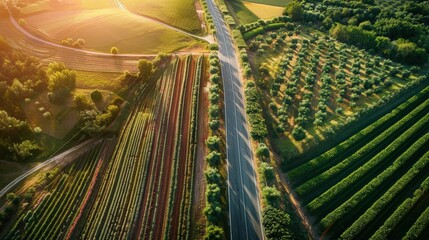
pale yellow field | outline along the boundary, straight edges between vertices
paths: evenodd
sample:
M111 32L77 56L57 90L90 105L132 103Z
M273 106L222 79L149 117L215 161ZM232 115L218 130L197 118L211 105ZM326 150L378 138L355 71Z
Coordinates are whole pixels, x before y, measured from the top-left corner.
M120 0L128 9L141 15L156 19L165 23L172 26L179 28L192 33L197 34L201 33L201 24L197 14L195 5L197 0Z
M281 16L284 10L284 7L281 7L263 4L254 3L243 1L243 4L251 11L257 16L262 19L270 19L276 17Z
M108 52L113 45L118 48L120 53L146 53L155 54L159 52L170 52L178 50L196 43L195 39L186 35L170 29L148 19L122 11L116 8L103 8L105 9L90 10L49 11L33 15L26 17L27 24L53 41L58 42L71 37L75 40L81 38L85 40L85 48L104 52Z

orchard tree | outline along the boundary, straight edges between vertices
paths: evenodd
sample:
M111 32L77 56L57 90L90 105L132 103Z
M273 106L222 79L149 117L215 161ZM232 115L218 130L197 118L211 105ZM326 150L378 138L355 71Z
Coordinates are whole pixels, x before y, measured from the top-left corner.
M305 139L306 135L305 130L300 126L295 126L292 132L292 135L296 141L301 141Z

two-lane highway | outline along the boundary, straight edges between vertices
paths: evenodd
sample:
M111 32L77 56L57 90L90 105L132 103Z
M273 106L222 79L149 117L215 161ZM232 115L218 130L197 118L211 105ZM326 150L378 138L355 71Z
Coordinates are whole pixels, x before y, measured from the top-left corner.
M230 227L230 239L236 240L237 239L263 239L263 234L256 178L248 128L244 106L243 87L234 46L232 38L220 12L212 0L207 0L209 10L212 15L216 31L217 38L219 46L219 55L224 86L225 113L228 174L228 192Z

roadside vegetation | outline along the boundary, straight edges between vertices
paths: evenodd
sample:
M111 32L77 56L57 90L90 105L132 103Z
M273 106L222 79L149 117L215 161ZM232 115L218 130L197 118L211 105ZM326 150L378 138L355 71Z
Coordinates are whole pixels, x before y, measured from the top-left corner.
M417 238L428 231L423 220L428 202L425 197L427 172L427 72L420 66L427 61L426 47L427 24L422 10L415 10L424 3L391 1L392 6L381 1L289 1L283 16L236 26L233 34L237 44L244 76L255 81L246 81L246 107L252 132L264 133L251 136L263 142L255 146L256 154L263 159L271 155L275 157L272 165L267 161L259 165L260 176L270 177L272 168L279 173L283 183L293 188L292 198L297 197L304 209L294 206L304 214L302 221L309 221L308 232L315 237L322 236L331 239L388 239L394 236L410 237L410 233L418 227L411 227L415 221L420 229L413 235ZM272 188L261 188L265 205L275 194ZM264 183L265 177L260 177L260 183ZM396 8L401 9L392 17ZM259 112L260 116L251 115Z
M205 158L206 162L205 174L206 182L206 200L204 212L207 219L204 239L226 239L229 232L227 221L227 209L228 203L226 178L227 180L226 163L225 135L223 107L223 84L220 69L220 64L217 51L211 51L209 58L209 72L210 76L209 99L209 120L208 125L210 129L210 133L206 141L206 145L208 149L208 153Z

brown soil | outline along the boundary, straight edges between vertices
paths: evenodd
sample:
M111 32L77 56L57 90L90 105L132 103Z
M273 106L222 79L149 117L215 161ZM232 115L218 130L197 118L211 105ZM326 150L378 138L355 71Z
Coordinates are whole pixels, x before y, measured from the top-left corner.
M192 207L191 232L191 239L202 239L204 234L205 224L204 220L203 210L205 206L205 185L206 185L204 173L205 165L205 160L204 158L206 154L205 140L207 139L209 130L208 129L208 108L209 104L208 99L209 85L207 72L205 70L201 81L200 98L199 116L198 129L198 139L197 150L195 160L194 180L193 178L194 185L192 201Z

